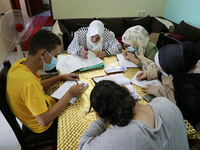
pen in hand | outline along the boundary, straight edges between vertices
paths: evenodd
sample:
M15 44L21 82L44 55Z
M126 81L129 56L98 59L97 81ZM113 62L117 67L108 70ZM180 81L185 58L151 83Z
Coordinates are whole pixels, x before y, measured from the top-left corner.
M78 84L79 84L77 80L76 82Z

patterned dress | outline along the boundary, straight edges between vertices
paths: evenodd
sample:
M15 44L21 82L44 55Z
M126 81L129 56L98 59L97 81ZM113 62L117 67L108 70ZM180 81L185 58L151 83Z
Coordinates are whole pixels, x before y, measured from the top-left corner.
M88 31L88 27L85 27L81 28L74 33L74 37L67 50L67 53L70 53L74 55L79 55L80 57L80 52L85 48L87 50L88 50L87 45L86 35ZM113 32L108 30L109 29L105 29L103 35L103 42L102 51L104 51L106 52L108 56L113 55L120 53L122 49L121 44L117 41Z

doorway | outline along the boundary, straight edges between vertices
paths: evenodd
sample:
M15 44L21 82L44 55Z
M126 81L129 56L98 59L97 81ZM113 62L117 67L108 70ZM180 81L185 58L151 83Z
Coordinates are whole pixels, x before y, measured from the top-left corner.
M51 0L37 0L37 2L34 0L10 0L12 8L13 9L18 9L24 11L25 8L25 10L30 17L40 15L44 15L53 16L52 13L52 9Z

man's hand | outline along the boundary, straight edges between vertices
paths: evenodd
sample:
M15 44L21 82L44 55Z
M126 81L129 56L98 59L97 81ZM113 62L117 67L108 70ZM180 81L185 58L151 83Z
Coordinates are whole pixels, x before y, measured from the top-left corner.
M78 96L83 92L84 88L84 83L80 84L73 85L70 89L69 89L67 93L71 96L73 97Z
M87 54L88 56L88 51L86 51L85 49L80 52L80 56L85 59L89 58L88 57Z
M104 51L98 51L96 55L96 57L98 57L102 59L107 56L107 53Z

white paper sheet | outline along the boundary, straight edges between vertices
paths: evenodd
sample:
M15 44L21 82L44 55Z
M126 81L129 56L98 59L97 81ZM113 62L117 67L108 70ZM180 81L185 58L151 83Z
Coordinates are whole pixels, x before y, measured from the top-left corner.
M132 83L138 86L143 87L147 87L147 85L161 85L163 84L159 81L161 80L156 79L148 81L147 80L143 80L141 81L137 80L137 78L136 77L139 72L139 70L131 80Z
M79 56L75 55L59 55L58 58L58 62L56 66L57 68L61 73L61 74L70 73L75 71L81 68L83 68L99 64L104 62L104 61L97 57L96 56L93 52L89 51L88 52L88 59L84 59Z
M120 85L123 85L130 84L130 80L127 78L126 78L121 74L114 74L112 75L108 75L100 77L94 77L93 79L96 83L103 80L110 80Z
M70 81L66 81L63 85L58 88L51 96L52 97L58 99L58 100L62 98L64 95L70 88L72 86L75 84L77 84L76 81ZM87 88L88 84L88 83L80 81L77 81L79 84L84 83L85 83L84 87L85 86L84 90ZM70 102L72 105L78 97L73 97Z
M116 55L118 60L119 60L120 65L128 68L134 68L138 67L136 64L128 60L124 59L124 58L123 54L118 54Z
M136 91L131 84L130 80L127 78L126 78L121 74L114 74L112 75L108 75L100 77L96 77L96 78L94 77L93 79L96 83L103 80L109 80L113 81L118 84L122 86L122 85L125 86L126 86L130 93L130 95L134 97L134 99L139 100L137 99L141 99L141 98L137 92Z

